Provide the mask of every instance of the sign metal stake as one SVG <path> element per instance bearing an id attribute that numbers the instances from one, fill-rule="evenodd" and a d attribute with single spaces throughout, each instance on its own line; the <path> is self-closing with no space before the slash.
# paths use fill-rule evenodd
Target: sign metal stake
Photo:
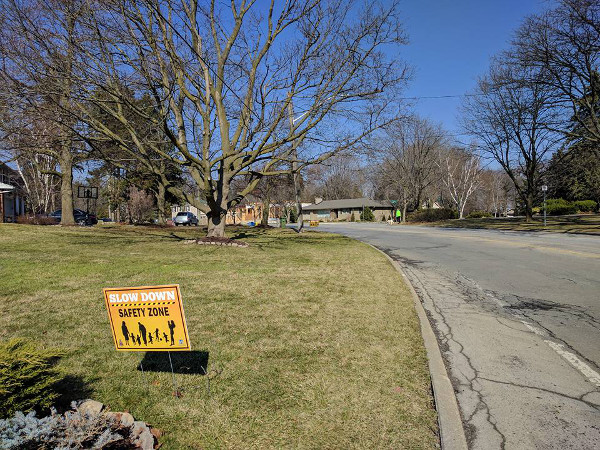
<path id="1" fill-rule="evenodd" d="M 142 354 L 138 354 L 140 362 L 140 366 L 142 374 L 142 377 L 146 386 L 146 389 L 149 393 L 149 383 L 145 374 L 145 372 L 143 368 L 143 359 L 141 355 Z"/>
<path id="2" fill-rule="evenodd" d="M 171 369 L 172 375 L 172 379 L 174 391 L 174 395 L 175 397 L 179 397 L 180 396 L 177 388 L 172 361 L 171 356 L 169 351 L 168 354 Z"/>

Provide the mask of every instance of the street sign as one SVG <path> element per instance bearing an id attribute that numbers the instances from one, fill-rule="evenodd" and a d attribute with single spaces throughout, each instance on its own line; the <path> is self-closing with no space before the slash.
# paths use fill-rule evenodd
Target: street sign
<path id="1" fill-rule="evenodd" d="M 78 186 L 78 198 L 93 199 L 97 199 L 98 197 L 98 187 L 92 186 Z"/>
<path id="2" fill-rule="evenodd" d="M 548 190 L 548 186 L 546 185 L 542 185 L 541 189 L 544 193 L 545 192 Z"/>
<path id="3" fill-rule="evenodd" d="M 103 289 L 108 314 L 116 349 L 120 351 L 186 351 L 191 349 L 185 317 L 180 294 L 179 285 L 165 285 L 163 286 L 151 286 Z"/>

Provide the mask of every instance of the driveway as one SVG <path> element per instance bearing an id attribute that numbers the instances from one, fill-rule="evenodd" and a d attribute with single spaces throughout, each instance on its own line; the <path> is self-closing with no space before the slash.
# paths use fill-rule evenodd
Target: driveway
<path id="1" fill-rule="evenodd" d="M 438 339 L 457 397 L 470 449 L 600 448 L 600 237 L 565 234 L 434 228 L 380 224 L 338 223 L 320 225 L 319 230 L 343 234 L 374 245 L 398 261 L 421 299 Z"/>

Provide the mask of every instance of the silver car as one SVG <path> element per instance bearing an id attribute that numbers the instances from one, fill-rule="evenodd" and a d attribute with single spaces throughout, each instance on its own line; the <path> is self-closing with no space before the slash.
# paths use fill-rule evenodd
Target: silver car
<path id="1" fill-rule="evenodd" d="M 177 226 L 181 225 L 184 226 L 186 225 L 191 226 L 193 225 L 198 226 L 199 221 L 197 217 L 193 213 L 189 212 L 179 212 L 173 220 L 174 225 Z"/>

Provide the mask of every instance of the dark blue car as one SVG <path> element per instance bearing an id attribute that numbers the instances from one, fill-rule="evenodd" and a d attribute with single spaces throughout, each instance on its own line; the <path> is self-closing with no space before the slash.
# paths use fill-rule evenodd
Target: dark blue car
<path id="1" fill-rule="evenodd" d="M 74 209 L 73 213 L 75 221 L 79 225 L 86 226 L 96 225 L 98 221 L 95 215 L 90 213 L 86 213 L 85 211 L 78 209 Z M 62 211 L 63 210 L 59 209 L 48 215 L 52 218 L 59 222 L 60 222 L 62 217 Z"/>

